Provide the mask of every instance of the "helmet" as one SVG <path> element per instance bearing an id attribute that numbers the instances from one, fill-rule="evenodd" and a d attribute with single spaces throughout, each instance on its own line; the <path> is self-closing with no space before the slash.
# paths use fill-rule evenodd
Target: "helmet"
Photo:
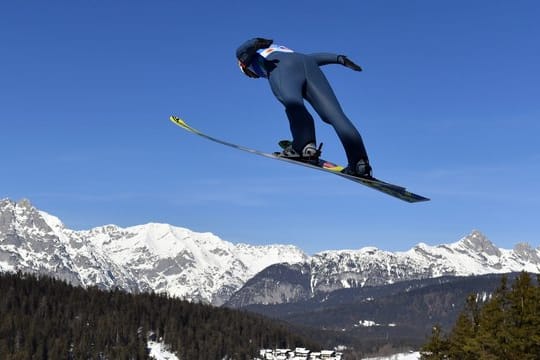
<path id="1" fill-rule="evenodd" d="M 270 46 L 273 42 L 273 40 L 261 38 L 254 38 L 249 40 L 244 43 L 237 49 L 236 54 L 238 60 L 238 64 L 242 72 L 247 76 L 254 78 L 259 78 L 264 71 L 261 67 L 256 58 L 258 56 L 257 50 L 266 48 Z"/>

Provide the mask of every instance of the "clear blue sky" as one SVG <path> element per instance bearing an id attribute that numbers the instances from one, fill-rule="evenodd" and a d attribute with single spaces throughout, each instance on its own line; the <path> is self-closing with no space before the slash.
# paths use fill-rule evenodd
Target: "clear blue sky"
<path id="1" fill-rule="evenodd" d="M 151 222 L 165 222 L 199 231 L 211 231 L 227 241 L 257 244 L 284 243 L 297 245 L 309 253 L 325 250 L 375 246 L 387 250 L 405 250 L 419 242 L 434 244 L 455 241 L 477 228 L 499 246 L 509 248 L 521 241 L 540 246 L 540 3 L 536 1 L 299 1 L 275 0 L 270 2 L 210 1 L 84 1 L 3 1 L 0 5 L 0 139 L 0 198 L 30 199 L 37 207 L 60 217 L 70 229 L 85 229 L 110 223 L 127 226 Z M 358 74 L 338 65 L 324 68 L 344 109 L 362 133 L 377 177 L 402 185 L 433 200 L 429 203 L 407 204 L 338 177 L 236 151 L 183 132 L 168 121 L 169 114 L 177 114 L 197 128 L 215 136 L 261 150 L 274 151 L 278 140 L 289 137 L 287 120 L 280 104 L 275 100 L 265 80 L 251 80 L 239 73 L 234 55 L 237 45 L 254 36 L 265 36 L 300 52 L 326 51 L 347 54 L 366 70 Z M 346 158 L 332 129 L 317 119 L 318 140 L 325 142 L 325 158 L 342 163 Z"/>

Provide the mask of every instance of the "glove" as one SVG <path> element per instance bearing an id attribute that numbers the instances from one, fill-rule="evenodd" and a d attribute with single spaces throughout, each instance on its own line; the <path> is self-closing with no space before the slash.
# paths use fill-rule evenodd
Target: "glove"
<path id="1" fill-rule="evenodd" d="M 343 55 L 338 55 L 338 63 L 355 71 L 362 71 L 362 68 L 358 65 L 349 59 L 347 56 Z"/>

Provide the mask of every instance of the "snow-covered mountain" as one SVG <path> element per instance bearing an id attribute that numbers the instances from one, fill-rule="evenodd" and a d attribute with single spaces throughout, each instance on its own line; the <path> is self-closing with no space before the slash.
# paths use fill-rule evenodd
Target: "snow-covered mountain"
<path id="1" fill-rule="evenodd" d="M 540 249 L 533 249 L 529 244 L 519 244 L 512 250 L 499 249 L 481 233 L 475 230 L 469 235 L 454 243 L 448 245 L 430 246 L 422 243 L 405 252 L 389 252 L 370 247 L 365 248 L 355 251 L 331 251 L 323 252 L 312 257 L 310 263 L 313 275 L 311 287 L 317 292 L 327 292 L 335 289 L 362 286 L 380 285 L 405 280 L 437 277 L 447 275 L 461 276 L 476 275 L 491 273 L 505 273 L 519 271 L 540 272 Z"/>
<path id="2" fill-rule="evenodd" d="M 430 246 L 422 243 L 405 252 L 389 252 L 370 247 L 354 250 L 326 251 L 313 256 L 304 264 L 276 264 L 264 270 L 248 281 L 229 301 L 228 306 L 241 307 L 253 304 L 274 304 L 301 301 L 321 293 L 328 293 L 339 289 L 390 284 L 402 281 L 433 278 L 443 276 L 464 276 L 525 271 L 540 274 L 540 249 L 533 249 L 530 245 L 522 243 L 515 246 L 513 250 L 499 249 L 482 234 L 475 230 L 469 235 L 454 243 L 448 245 Z"/>
<path id="3" fill-rule="evenodd" d="M 254 246 L 227 242 L 210 233 L 199 233 L 183 228 L 154 223 L 125 228 L 109 225 L 83 231 L 77 231 L 66 228 L 59 219 L 35 208 L 26 200 L 16 202 L 5 199 L 0 201 L 0 271 L 18 271 L 48 274 L 82 286 L 96 285 L 101 288 L 119 288 L 134 292 L 145 291 L 166 292 L 170 295 L 219 305 L 230 299 L 239 306 L 255 303 L 282 303 L 344 288 L 387 284 L 405 280 L 419 279 L 450 275 L 473 275 L 521 271 L 540 272 L 540 250 L 525 244 L 519 244 L 512 250 L 499 249 L 477 230 L 453 244 L 436 246 L 420 244 L 406 252 L 388 252 L 371 247 L 358 250 L 325 251 L 310 257 L 297 247 L 286 245 Z"/>
<path id="4" fill-rule="evenodd" d="M 226 300 L 250 278 L 268 266 L 277 263 L 296 263 L 306 261 L 308 257 L 297 247 L 282 245 L 254 246 L 227 242 L 210 233 L 199 233 L 165 224 L 149 224 L 124 228 L 113 225 L 104 226 L 85 231 L 75 231 L 66 228 L 59 219 L 35 208 L 26 200 L 15 202 L 5 199 L 0 201 L 0 271 L 16 271 L 49 274 L 74 284 L 84 286 L 95 285 L 104 289 L 119 288 L 134 292 L 144 291 L 165 292 L 171 295 L 192 300 L 208 302 L 218 305 Z"/>

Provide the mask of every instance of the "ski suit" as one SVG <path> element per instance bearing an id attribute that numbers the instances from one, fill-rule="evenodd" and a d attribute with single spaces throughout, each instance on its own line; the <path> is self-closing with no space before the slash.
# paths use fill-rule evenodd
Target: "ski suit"
<path id="1" fill-rule="evenodd" d="M 323 121 L 333 126 L 344 148 L 350 167 L 355 167 L 359 160 L 369 161 L 361 135 L 344 113 L 327 79 L 319 66 L 330 64 L 341 64 L 338 60 L 339 55 L 331 53 L 302 54 L 291 50 L 283 46 L 273 45 L 264 49 L 253 50 L 255 38 L 246 42 L 238 48 L 237 55 L 239 59 L 245 54 L 251 52 L 249 59 L 249 70 L 256 75 L 251 77 L 263 77 L 268 79 L 272 91 L 275 96 L 284 106 L 290 124 L 290 128 L 293 139 L 293 147 L 296 152 L 301 153 L 303 148 L 309 143 L 316 143 L 314 119 L 308 111 L 304 103 L 304 99 L 308 101 Z"/>

